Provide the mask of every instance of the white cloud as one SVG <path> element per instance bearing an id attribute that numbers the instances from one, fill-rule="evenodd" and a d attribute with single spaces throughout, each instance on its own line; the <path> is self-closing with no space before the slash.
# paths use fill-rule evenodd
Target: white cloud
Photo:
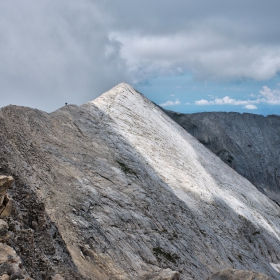
<path id="1" fill-rule="evenodd" d="M 258 107 L 254 105 L 250 104 L 249 104 L 245 106 L 246 109 L 253 110 L 257 109 Z"/>
<path id="2" fill-rule="evenodd" d="M 236 38 L 231 38 L 222 34 L 210 32 L 204 25 L 195 30 L 173 35 L 153 35 L 145 36 L 137 34 L 114 32 L 110 32 L 110 37 L 121 43 L 121 55 L 126 61 L 130 71 L 139 77 L 139 69 L 143 79 L 153 74 L 169 74 L 167 75 L 179 74 L 183 71 L 189 71 L 193 73 L 196 78 L 217 80 L 247 78 L 257 80 L 265 80 L 274 77 L 280 70 L 280 49 L 278 45 L 252 44 L 236 41 Z"/>
<path id="3" fill-rule="evenodd" d="M 269 104 L 276 105 L 280 105 L 280 90 L 272 90 L 266 86 L 263 86 L 263 88 L 260 92 L 261 96 L 264 98 L 264 102 L 268 103 Z"/>
<path id="4" fill-rule="evenodd" d="M 164 103 L 160 104 L 160 106 L 164 107 L 171 106 L 180 105 L 181 103 L 178 99 L 175 101 L 167 101 Z"/>
<path id="5" fill-rule="evenodd" d="M 196 105 L 232 105 L 234 106 L 245 105 L 245 108 L 250 109 L 257 109 L 257 106 L 253 105 L 254 104 L 263 104 L 280 105 L 280 90 L 276 89 L 272 90 L 266 86 L 263 86 L 259 93 L 258 98 L 250 100 L 239 100 L 231 98 L 228 96 L 226 96 L 222 98 L 216 98 L 213 100 L 208 100 L 204 99 L 196 101 L 195 102 Z M 253 98 L 255 95 L 250 94 Z"/>
<path id="6" fill-rule="evenodd" d="M 176 95 L 174 94 L 170 94 L 171 97 L 174 97 Z"/>
<path id="7" fill-rule="evenodd" d="M 203 99 L 201 100 L 195 101 L 195 104 L 198 105 L 205 105 L 216 104 L 212 102 L 214 101 L 210 101 Z"/>
<path id="8" fill-rule="evenodd" d="M 196 105 L 245 105 L 249 104 L 253 102 L 253 103 L 256 101 L 246 100 L 239 100 L 233 99 L 228 96 L 226 96 L 222 98 L 217 98 L 212 101 L 210 101 L 203 99 L 195 102 Z"/>

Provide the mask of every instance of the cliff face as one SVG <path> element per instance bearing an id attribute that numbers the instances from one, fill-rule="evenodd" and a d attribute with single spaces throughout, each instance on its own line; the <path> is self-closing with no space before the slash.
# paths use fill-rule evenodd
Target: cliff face
<path id="1" fill-rule="evenodd" d="M 280 116 L 272 115 L 265 117 L 260 115 L 218 112 L 189 114 L 180 114 L 170 111 L 166 111 L 167 114 L 209 149 L 223 160 L 224 162 L 250 181 L 262 192 L 279 204 L 280 199 Z"/>
<path id="2" fill-rule="evenodd" d="M 278 279 L 277 265 L 280 261 L 280 208 L 195 139 L 146 98 L 126 84 L 120 84 L 97 99 L 80 107 L 68 105 L 50 114 L 22 107 L 8 106 L 0 110 L 0 156 L 1 174 L 11 174 L 16 180 L 8 195 L 14 200 L 14 210 L 8 220 L 12 234 L 10 244 L 19 255 L 29 274 L 36 279 L 52 279 L 56 273 L 68 279 L 184 279 L 206 279 L 213 272 L 227 268 L 255 270 L 266 274 L 273 279 Z"/>

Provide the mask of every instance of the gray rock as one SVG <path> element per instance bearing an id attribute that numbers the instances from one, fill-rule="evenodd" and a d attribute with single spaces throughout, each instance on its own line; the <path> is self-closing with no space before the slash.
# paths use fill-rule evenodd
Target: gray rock
<path id="1" fill-rule="evenodd" d="M 270 280 L 272 279 L 263 274 L 252 271 L 248 271 L 238 270 L 228 268 L 220 272 L 214 273 L 210 278 L 209 276 L 208 280 Z"/>
<path id="2" fill-rule="evenodd" d="M 7 190 L 9 189 L 14 180 L 11 176 L 0 176 L 0 206 L 2 206 Z"/>
<path id="3" fill-rule="evenodd" d="M 0 242 L 7 241 L 9 237 L 8 230 L 9 226 L 8 226 L 7 222 L 3 221 L 5 220 L 0 219 Z"/>
<path id="4" fill-rule="evenodd" d="M 0 243 L 0 279 L 12 279 L 10 280 L 17 279 L 31 279 L 24 269 L 19 256 L 17 254 L 14 249 L 9 246 L 5 244 Z"/>
<path id="5" fill-rule="evenodd" d="M 10 215 L 10 212 L 11 214 L 13 204 L 12 199 L 9 198 L 6 193 L 7 193 L 7 191 L 11 186 L 14 181 L 14 179 L 10 176 L 0 176 L 0 218 L 4 218 Z"/>
<path id="6" fill-rule="evenodd" d="M 64 280 L 66 279 L 59 274 L 57 274 L 51 279 L 54 280 Z"/>
<path id="7" fill-rule="evenodd" d="M 156 275 L 159 271 L 169 269 L 175 277 L 179 272 L 181 280 L 205 279 L 214 272 L 229 267 L 246 270 L 256 270 L 266 274 L 273 279 L 279 278 L 279 274 L 269 263 L 280 264 L 280 208 L 258 190 L 247 180 L 235 172 L 167 116 L 151 102 L 128 85 L 120 84 L 96 100 L 80 106 L 69 105 L 50 114 L 32 109 L 14 106 L 3 107 L 0 111 L 0 163 L 3 173 L 13 175 L 16 183 L 7 191 L 14 201 L 14 210 L 9 218 L 10 229 L 13 233 L 10 242 L 22 259 L 27 271 L 35 279 L 52 279 L 53 275 L 60 274 L 66 279 L 115 279 L 124 280 L 137 279 L 145 275 Z"/>
<path id="8" fill-rule="evenodd" d="M 155 272 L 146 274 L 139 278 L 139 280 L 178 280 L 180 279 L 180 275 L 178 272 L 170 270 L 171 269 L 162 269 L 162 270 Z"/>
<path id="9" fill-rule="evenodd" d="M 8 230 L 8 226 L 7 222 L 3 221 L 5 220 L 0 219 L 0 235 L 6 234 Z"/>
<path id="10" fill-rule="evenodd" d="M 171 118 L 185 129 L 226 163 L 241 175 L 245 177 L 261 191 L 277 203 L 280 204 L 280 144 L 279 140 L 280 130 L 280 116 L 274 115 L 270 115 L 266 117 L 259 115 L 245 113 L 241 114 L 237 113 L 214 112 L 210 112 L 190 114 L 182 114 L 170 111 L 165 111 Z"/>

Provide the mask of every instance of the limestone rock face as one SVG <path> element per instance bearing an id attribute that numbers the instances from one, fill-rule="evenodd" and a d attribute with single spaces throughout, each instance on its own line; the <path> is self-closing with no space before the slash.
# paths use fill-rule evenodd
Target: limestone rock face
<path id="1" fill-rule="evenodd" d="M 108 279 L 112 280 L 151 279 L 163 279 L 200 280 L 227 267 L 261 272 L 274 279 L 279 279 L 280 274 L 269 264 L 280 264 L 280 208 L 195 139 L 146 98 L 126 84 L 120 84 L 97 99 L 80 106 L 68 105 L 50 114 L 29 108 L 10 106 L 0 109 L 0 158 L 1 174 L 11 174 L 16 180 L 8 192 L 14 203 L 13 210 L 7 219 L 11 233 L 10 244 L 20 256 L 30 276 L 37 280 L 54 278 L 57 274 L 66 279 Z"/>
<path id="2" fill-rule="evenodd" d="M 8 198 L 6 194 L 11 185 L 14 181 L 14 179 L 10 176 L 0 176 L 0 217 L 2 218 L 7 216 L 10 214 L 12 206 L 12 201 Z"/>
<path id="3" fill-rule="evenodd" d="M 57 274 L 56 274 L 52 280 L 65 280 L 61 275 Z"/>
<path id="4" fill-rule="evenodd" d="M 222 271 L 215 273 L 210 277 L 209 276 L 208 280 L 270 280 L 272 279 L 263 274 L 252 271 L 247 271 L 230 269 L 226 269 Z"/>
<path id="5" fill-rule="evenodd" d="M 2 205 L 6 194 L 7 189 L 10 187 L 14 180 L 11 176 L 0 176 L 0 205 Z"/>
<path id="6" fill-rule="evenodd" d="M 3 242 L 8 240 L 9 236 L 8 230 L 8 226 L 7 222 L 3 221 L 5 220 L 0 219 L 0 242 Z"/>
<path id="7" fill-rule="evenodd" d="M 229 166 L 246 178 L 260 190 L 274 201 L 280 204 L 280 142 L 279 138 L 280 132 L 280 116 L 272 115 L 265 117 L 261 115 L 218 112 L 187 114 L 182 114 L 170 111 L 165 111 L 169 116 L 225 162 Z"/>
<path id="8" fill-rule="evenodd" d="M 162 270 L 155 272 L 146 274 L 139 278 L 139 280 L 179 280 L 180 278 L 180 274 L 177 272 L 170 269 L 162 269 Z"/>
<path id="9" fill-rule="evenodd" d="M 5 279 L 9 280 L 16 279 L 20 279 L 31 280 L 31 279 L 27 273 L 21 262 L 20 258 L 14 250 L 9 246 L 5 244 L 1 243 L 0 244 L 0 279 Z"/>

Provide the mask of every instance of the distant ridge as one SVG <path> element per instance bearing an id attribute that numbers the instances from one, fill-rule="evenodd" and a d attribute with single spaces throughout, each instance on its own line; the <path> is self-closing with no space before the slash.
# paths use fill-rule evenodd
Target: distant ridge
<path id="1" fill-rule="evenodd" d="M 182 114 L 170 111 L 165 111 L 168 115 L 214 153 L 220 157 L 224 162 L 246 178 L 262 192 L 278 204 L 280 203 L 280 116 L 274 115 L 270 115 L 266 117 L 260 115 L 244 113 L 245 114 L 218 112 L 210 112 L 190 114 Z"/>

